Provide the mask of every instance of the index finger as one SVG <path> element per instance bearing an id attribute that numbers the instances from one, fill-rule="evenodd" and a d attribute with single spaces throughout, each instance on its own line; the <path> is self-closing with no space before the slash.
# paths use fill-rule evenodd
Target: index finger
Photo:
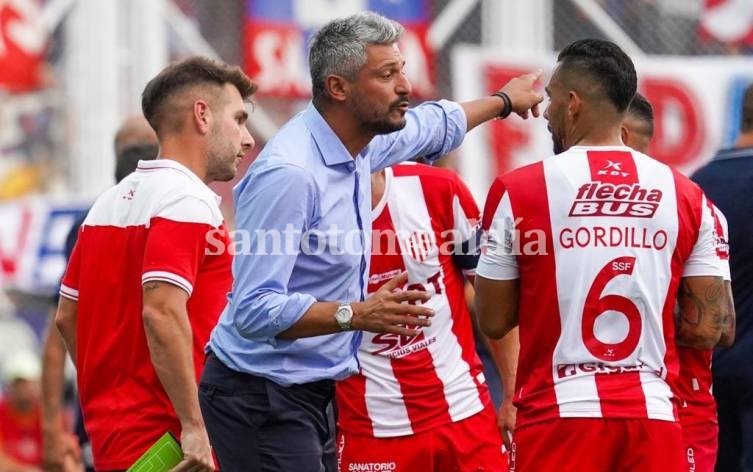
<path id="1" fill-rule="evenodd" d="M 405 284 L 408 280 L 408 275 L 407 271 L 403 271 L 403 272 L 387 281 L 383 286 L 385 288 L 390 291 L 392 291 L 396 288 Z"/>
<path id="2" fill-rule="evenodd" d="M 531 73 L 527 74 L 531 79 L 534 84 L 542 75 L 544 71 L 540 68 Z"/>
<path id="3" fill-rule="evenodd" d="M 534 117 L 539 117 L 540 115 L 539 103 L 536 103 L 531 110 L 532 113 Z"/>

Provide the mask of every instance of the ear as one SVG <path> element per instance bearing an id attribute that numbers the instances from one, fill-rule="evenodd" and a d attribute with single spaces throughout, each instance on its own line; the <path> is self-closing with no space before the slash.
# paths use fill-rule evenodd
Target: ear
<path id="1" fill-rule="evenodd" d="M 330 98 L 334 101 L 341 102 L 345 101 L 349 93 L 350 83 L 342 77 L 337 75 L 328 75 L 325 80 L 325 87 Z"/>
<path id="2" fill-rule="evenodd" d="M 627 145 L 629 137 L 628 135 L 629 135 L 627 128 L 623 125 L 622 127 L 621 125 L 621 139 L 623 143 L 623 144 Z"/>
<path id="3" fill-rule="evenodd" d="M 577 92 L 571 90 L 568 93 L 569 98 L 568 105 L 568 117 L 572 119 L 576 118 L 582 110 L 583 105 L 583 101 Z"/>
<path id="4" fill-rule="evenodd" d="M 197 131 L 201 134 L 207 134 L 211 127 L 212 116 L 210 107 L 206 101 L 202 100 L 196 100 L 193 105 L 192 114 L 192 119 Z"/>

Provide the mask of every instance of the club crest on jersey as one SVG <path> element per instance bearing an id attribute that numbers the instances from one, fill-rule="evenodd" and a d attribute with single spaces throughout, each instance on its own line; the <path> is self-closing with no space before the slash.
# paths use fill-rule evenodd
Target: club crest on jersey
<path id="1" fill-rule="evenodd" d="M 572 217 L 597 216 L 620 217 L 649 218 L 653 217 L 663 196 L 662 190 L 645 188 L 638 183 L 628 184 L 617 184 L 602 182 L 591 182 L 583 185 L 578 189 L 575 200 L 568 215 Z M 602 172 L 620 172 L 620 163 L 608 161 L 608 168 L 611 163 L 613 170 L 605 170 Z"/>
<path id="2" fill-rule="evenodd" d="M 434 233 L 427 231 L 415 231 L 401 241 L 405 253 L 409 254 L 411 258 L 419 262 L 422 262 L 428 259 L 430 255 L 436 251 L 437 247 Z"/>

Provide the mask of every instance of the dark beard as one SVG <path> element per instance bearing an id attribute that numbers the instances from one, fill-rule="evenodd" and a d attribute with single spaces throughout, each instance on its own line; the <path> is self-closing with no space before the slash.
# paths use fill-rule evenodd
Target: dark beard
<path id="1" fill-rule="evenodd" d="M 555 155 L 557 155 L 565 151 L 566 150 L 562 140 L 557 137 L 552 133 L 551 135 L 553 144 L 553 150 Z"/>
<path id="2" fill-rule="evenodd" d="M 388 119 L 371 121 L 363 124 L 365 130 L 375 135 L 388 134 L 403 129 L 406 125 L 406 121 L 404 117 L 399 123 L 394 123 Z"/>

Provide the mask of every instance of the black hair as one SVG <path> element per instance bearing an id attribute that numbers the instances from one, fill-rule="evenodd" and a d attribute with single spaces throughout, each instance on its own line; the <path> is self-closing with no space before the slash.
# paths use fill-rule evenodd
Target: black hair
<path id="1" fill-rule="evenodd" d="M 124 147 L 116 157 L 116 167 L 115 174 L 116 182 L 119 182 L 135 170 L 139 160 L 153 160 L 157 158 L 159 148 L 157 144 L 146 143 L 142 144 L 135 144 Z"/>
<path id="2" fill-rule="evenodd" d="M 615 44 L 609 41 L 597 39 L 582 39 L 574 42 L 564 48 L 558 55 L 558 61 L 563 72 L 580 80 L 584 78 L 590 79 L 597 87 L 614 105 L 618 112 L 622 113 L 626 110 L 637 90 L 637 75 L 632 61 L 628 55 Z"/>
<path id="3" fill-rule="evenodd" d="M 148 82 L 142 94 L 142 111 L 144 116 L 158 135 L 163 128 L 166 120 L 170 119 L 170 110 L 166 109 L 166 104 L 176 95 L 188 87 L 202 85 L 210 85 L 223 86 L 228 83 L 235 86 L 244 100 L 248 99 L 256 90 L 256 86 L 238 66 L 232 66 L 204 57 L 195 56 L 170 65 L 164 69 Z"/>
<path id="4" fill-rule="evenodd" d="M 636 93 L 628 108 L 628 114 L 629 114 L 641 120 L 646 126 L 646 131 L 649 136 L 653 136 L 654 132 L 654 114 L 652 105 L 642 94 Z"/>

